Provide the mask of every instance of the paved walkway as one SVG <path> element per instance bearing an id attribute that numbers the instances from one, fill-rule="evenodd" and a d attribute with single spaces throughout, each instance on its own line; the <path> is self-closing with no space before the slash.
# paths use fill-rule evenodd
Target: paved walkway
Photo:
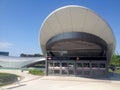
<path id="1" fill-rule="evenodd" d="M 88 78 L 74 77 L 68 77 L 52 76 L 47 76 L 39 77 L 41 76 L 36 76 L 29 74 L 26 71 L 22 72 L 19 70 L 0 70 L 3 72 L 7 72 L 16 74 L 21 76 L 24 77 L 19 83 L 14 83 L 14 84 L 3 87 L 4 90 L 120 90 L 120 76 L 116 75 L 113 76 L 115 77 L 111 77 L 106 79 L 92 79 Z"/>

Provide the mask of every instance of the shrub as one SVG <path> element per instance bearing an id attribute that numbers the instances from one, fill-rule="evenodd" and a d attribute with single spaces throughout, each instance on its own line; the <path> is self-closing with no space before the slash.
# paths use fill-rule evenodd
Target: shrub
<path id="1" fill-rule="evenodd" d="M 43 70 L 31 69 L 30 68 L 29 73 L 35 75 L 39 75 L 43 76 L 44 75 L 44 71 Z"/>

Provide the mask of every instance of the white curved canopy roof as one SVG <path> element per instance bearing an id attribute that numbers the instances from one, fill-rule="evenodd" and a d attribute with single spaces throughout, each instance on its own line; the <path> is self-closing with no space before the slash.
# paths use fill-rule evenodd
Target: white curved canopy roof
<path id="1" fill-rule="evenodd" d="M 110 57 L 115 47 L 115 39 L 111 29 L 107 23 L 99 16 L 96 13 L 89 9 L 84 7 L 73 5 L 68 5 L 70 6 L 66 6 L 58 9 L 54 11 L 49 15 L 48 16 L 43 23 L 41 27 L 40 38 L 40 42 L 44 55 L 46 51 L 45 48 L 46 50 L 46 44 L 50 38 L 51 38 L 59 34 L 66 32 L 84 32 L 88 33 L 93 34 L 101 38 L 107 43 L 108 47 L 108 52 L 110 53 Z"/>
<path id="2" fill-rule="evenodd" d="M 22 57 L 16 57 L 4 56 L 0 56 L 0 66 L 2 66 L 4 68 L 23 68 L 23 67 L 28 65 L 34 63 L 41 61 L 44 61 L 46 59 L 43 57 L 28 57 L 30 58 Z"/>

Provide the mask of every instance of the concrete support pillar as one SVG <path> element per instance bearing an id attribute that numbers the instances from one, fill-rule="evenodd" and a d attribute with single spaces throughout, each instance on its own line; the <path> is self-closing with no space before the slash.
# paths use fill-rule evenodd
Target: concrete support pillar
<path id="1" fill-rule="evenodd" d="M 62 75 L 62 61 L 60 59 L 60 75 Z"/>
<path id="2" fill-rule="evenodd" d="M 106 70 L 105 73 L 107 77 L 109 72 L 109 66 L 108 68 L 109 62 L 109 57 L 108 59 L 109 55 L 108 50 L 107 53 L 106 57 L 107 59 L 105 65 Z"/>
<path id="3" fill-rule="evenodd" d="M 76 66 L 77 63 L 75 59 L 74 66 L 74 75 L 77 76 L 77 64 Z"/>
<path id="4" fill-rule="evenodd" d="M 48 76 L 48 63 L 49 63 L 46 57 L 46 61 L 45 70 L 45 75 Z"/>
<path id="5" fill-rule="evenodd" d="M 92 69 L 92 61 L 89 62 L 90 68 L 90 76 L 93 76 Z"/>

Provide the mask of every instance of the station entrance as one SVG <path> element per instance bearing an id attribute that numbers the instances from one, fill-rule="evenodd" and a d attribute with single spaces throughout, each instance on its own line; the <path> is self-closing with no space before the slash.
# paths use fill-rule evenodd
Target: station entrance
<path id="1" fill-rule="evenodd" d="M 105 76 L 107 72 L 107 70 L 106 61 L 101 60 L 101 61 L 84 60 L 77 61 L 75 60 L 56 60 L 58 61 L 54 60 L 48 60 L 48 75 L 52 75 L 65 76 L 79 76 L 90 77 L 94 77 Z"/>
<path id="2" fill-rule="evenodd" d="M 80 76 L 91 77 L 95 77 L 107 75 L 108 67 L 107 69 L 108 62 L 107 49 L 107 45 L 105 41 L 98 37 L 94 35 L 88 33 L 80 32 L 68 32 L 64 33 L 57 35 L 53 37 L 47 42 L 46 47 L 47 52 L 46 54 L 47 58 L 46 63 L 47 63 L 46 68 L 46 75 L 55 75 Z"/>

